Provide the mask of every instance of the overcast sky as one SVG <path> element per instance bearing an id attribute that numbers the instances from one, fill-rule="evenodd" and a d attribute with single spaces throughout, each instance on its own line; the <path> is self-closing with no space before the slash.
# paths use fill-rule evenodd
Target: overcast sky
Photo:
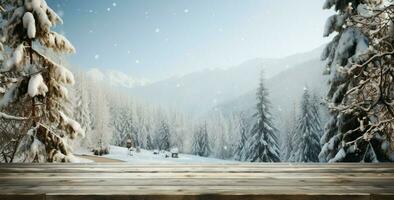
<path id="1" fill-rule="evenodd" d="M 322 10 L 323 0 L 61 0 L 47 0 L 50 5 L 63 17 L 64 25 L 57 27 L 57 31 L 63 32 L 75 46 L 78 52 L 70 57 L 71 64 L 84 68 L 115 69 L 131 75 L 156 80 L 205 68 L 224 67 L 233 66 L 257 57 L 270 58 L 281 57 L 310 50 L 319 46 L 326 42 L 322 35 L 325 19 L 333 12 Z"/>

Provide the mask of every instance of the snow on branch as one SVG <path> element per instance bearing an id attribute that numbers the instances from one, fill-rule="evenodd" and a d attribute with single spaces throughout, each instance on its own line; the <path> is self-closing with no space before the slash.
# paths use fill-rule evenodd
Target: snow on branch
<path id="1" fill-rule="evenodd" d="M 331 33 L 338 30 L 342 28 L 343 24 L 344 24 L 347 17 L 346 15 L 340 15 L 334 14 L 336 15 L 333 15 L 327 19 L 323 35 L 324 37 L 328 37 Z"/>
<path id="2" fill-rule="evenodd" d="M 28 89 L 28 93 L 30 97 L 33 97 L 41 95 L 41 96 L 45 96 L 48 91 L 48 88 L 44 82 L 43 78 L 41 74 L 42 73 L 39 73 L 32 76 L 31 77 L 29 81 Z"/>
<path id="3" fill-rule="evenodd" d="M 4 64 L 2 70 L 1 68 L 0 72 L 5 72 L 9 71 L 14 67 L 19 67 L 23 60 L 24 56 L 24 48 L 25 48 L 23 44 L 19 44 L 12 54 L 10 58 L 6 60 Z"/>
<path id="4" fill-rule="evenodd" d="M 2 112 L 0 112 L 0 119 L 13 120 L 25 120 L 28 118 L 23 117 L 19 117 L 6 114 Z"/>
<path id="5" fill-rule="evenodd" d="M 46 35 L 48 36 L 44 38 L 45 37 L 40 38 L 40 42 L 46 46 L 53 49 L 53 50 L 57 52 L 74 53 L 76 52 L 75 48 L 67 38 L 62 35 L 52 31 Z"/>
<path id="6" fill-rule="evenodd" d="M 85 136 L 85 132 L 84 131 L 80 125 L 79 123 L 65 115 L 63 112 L 59 112 L 62 119 L 63 124 L 71 130 L 73 134 L 71 136 L 73 139 L 74 137 L 79 135 L 79 136 L 83 137 Z"/>
<path id="7" fill-rule="evenodd" d="M 54 78 L 58 81 L 64 84 L 68 84 L 73 85 L 75 82 L 74 77 L 71 71 L 70 71 L 66 68 L 62 66 L 58 65 L 56 66 L 54 66 Z"/>
<path id="8" fill-rule="evenodd" d="M 39 141 L 41 141 L 41 143 L 45 145 L 45 147 L 47 154 L 47 158 L 49 162 L 73 162 L 73 158 L 72 154 L 70 154 L 68 145 L 65 143 L 64 139 L 53 132 L 47 127 L 44 125 L 40 123 L 39 122 L 36 128 L 36 136 Z"/>
<path id="9" fill-rule="evenodd" d="M 40 28 L 46 32 L 48 32 L 51 27 L 57 24 L 62 24 L 63 22 L 61 18 L 48 6 L 45 0 L 29 0 L 25 1 L 25 9 L 34 13 L 35 13 L 38 18 L 38 23 L 40 26 Z"/>
<path id="10" fill-rule="evenodd" d="M 37 56 L 40 60 L 42 60 L 43 63 L 42 64 L 47 67 L 48 66 L 58 66 L 60 65 L 56 63 L 49 58 L 39 52 L 33 48 L 31 48 L 32 53 Z"/>
<path id="11" fill-rule="evenodd" d="M 26 12 L 23 17 L 23 26 L 26 30 L 27 28 L 27 34 L 30 39 L 32 39 L 36 37 L 36 29 L 35 20 L 33 14 L 29 12 Z"/>

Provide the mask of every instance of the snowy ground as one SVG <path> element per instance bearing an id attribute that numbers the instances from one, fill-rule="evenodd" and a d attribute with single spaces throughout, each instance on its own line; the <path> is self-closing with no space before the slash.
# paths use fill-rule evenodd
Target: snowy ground
<path id="1" fill-rule="evenodd" d="M 123 147 L 111 146 L 110 154 L 102 156 L 102 157 L 119 160 L 132 164 L 162 164 L 185 163 L 236 163 L 237 161 L 224 160 L 212 158 L 203 157 L 187 154 L 179 154 L 179 158 L 174 158 L 168 157 L 166 158 L 164 152 L 157 155 L 153 154 L 153 151 L 150 151 L 142 149 L 139 153 L 135 152 L 131 153 L 134 154 L 129 156 L 128 149 Z M 88 155 L 92 155 L 92 153 L 86 151 L 84 152 L 77 152 L 80 154 L 82 153 Z"/>

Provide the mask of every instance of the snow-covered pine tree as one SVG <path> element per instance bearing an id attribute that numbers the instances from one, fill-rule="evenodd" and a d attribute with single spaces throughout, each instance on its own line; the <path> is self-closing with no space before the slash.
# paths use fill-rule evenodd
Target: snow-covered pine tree
<path id="1" fill-rule="evenodd" d="M 76 77 L 77 83 L 75 84 L 74 93 L 74 116 L 75 120 L 79 122 L 85 133 L 85 138 L 82 139 L 80 145 L 84 147 L 92 147 L 92 144 L 90 140 L 92 138 L 91 133 L 92 135 L 91 129 L 92 131 L 92 118 L 91 120 L 92 113 L 90 107 L 91 109 L 91 93 L 90 82 L 88 78 L 83 72 L 78 72 L 76 73 Z"/>
<path id="2" fill-rule="evenodd" d="M 319 130 L 319 142 L 324 132 L 322 124 L 322 119 L 324 119 L 324 112 L 322 112 L 322 101 L 321 97 L 318 96 L 317 92 L 313 90 L 311 93 L 311 97 L 310 102 L 311 100 L 311 105 L 312 113 L 314 116 L 316 128 L 317 129 Z"/>
<path id="3" fill-rule="evenodd" d="M 160 124 L 160 126 L 157 133 L 158 142 L 158 146 L 159 150 L 163 150 L 168 151 L 170 150 L 170 131 L 168 123 L 166 121 L 162 120 Z"/>
<path id="4" fill-rule="evenodd" d="M 211 135 L 210 142 L 212 142 L 210 146 L 213 147 L 212 150 L 212 154 L 215 158 L 224 159 L 228 159 L 233 157 L 233 153 L 232 146 L 230 139 L 231 134 L 230 133 L 231 128 L 230 125 L 231 124 L 229 119 L 224 118 L 224 117 L 220 112 L 216 112 L 211 118 L 207 127 L 208 127 L 208 132 L 210 133 L 214 133 L 214 135 Z"/>
<path id="5" fill-rule="evenodd" d="M 46 161 L 51 162 L 73 162 L 72 150 L 67 142 L 79 135 L 84 136 L 84 131 L 76 121 L 68 117 L 71 112 L 67 104 L 68 94 L 67 85 L 74 85 L 74 77 L 68 69 L 52 61 L 49 57 L 42 54 L 40 50 L 51 51 L 58 56 L 62 53 L 72 53 L 76 51 L 71 43 L 63 36 L 51 30 L 53 26 L 62 22 L 61 18 L 48 6 L 45 0 L 22 0 L 18 1 L 1 1 L 6 11 L 2 14 L 3 22 L 1 28 L 2 32 L 1 43 L 11 51 L 1 66 L 0 73 L 12 77 L 15 81 L 11 83 L 1 98 L 0 111 L 10 114 L 27 118 L 24 124 L 14 129 L 15 135 L 24 134 L 19 144 L 16 162 Z"/>
<path id="6" fill-rule="evenodd" d="M 238 142 L 234 151 L 234 159 L 240 161 L 244 161 L 244 158 L 242 154 L 244 148 L 245 148 L 248 137 L 248 125 L 247 120 L 244 113 L 240 113 L 236 122 L 237 124 L 237 130 L 239 135 Z"/>
<path id="7" fill-rule="evenodd" d="M 147 150 L 153 150 L 154 148 L 154 147 L 151 136 L 150 135 L 149 133 L 146 138 L 146 146 L 145 146 Z"/>
<path id="8" fill-rule="evenodd" d="M 16 149 L 23 135 L 19 133 L 20 126 L 24 124 L 26 119 L 25 117 L 19 117 L 0 112 L 0 163 L 12 163 L 14 160 Z M 7 90 L 9 90 L 12 86 L 17 80 L 13 74 L 9 73 L 0 73 L 0 111 L 4 111 L 1 108 L 4 100 L 4 96 Z M 10 1 L 1 0 L 0 3 L 0 23 L 2 28 L 6 22 L 8 18 L 6 10 L 1 6 L 10 6 Z M 4 61 L 8 59 L 8 55 L 4 48 L 3 44 L 0 40 L 0 66 L 4 65 Z"/>
<path id="9" fill-rule="evenodd" d="M 125 147 L 128 139 L 131 139 L 133 143 L 133 146 L 137 146 L 138 141 L 136 141 L 137 139 L 134 134 L 135 130 L 134 125 L 134 120 L 132 117 L 132 111 L 129 105 L 123 104 L 112 104 L 111 109 L 111 125 L 113 126 L 114 130 L 114 144 L 116 145 Z"/>
<path id="10" fill-rule="evenodd" d="M 289 160 L 296 162 L 319 162 L 318 155 L 321 149 L 320 142 L 319 144 L 320 136 L 322 131 L 320 125 L 320 120 L 318 114 L 315 112 L 318 110 L 317 105 L 313 102 L 308 89 L 304 87 L 304 92 L 301 103 L 300 108 L 300 113 L 298 117 L 297 122 L 296 128 L 294 134 L 292 138 L 293 143 L 292 144 L 292 154 Z"/>
<path id="11" fill-rule="evenodd" d="M 175 147 L 178 148 L 179 152 L 183 152 L 184 150 L 184 146 L 187 135 L 187 130 L 185 126 L 186 120 L 185 118 L 179 111 L 175 110 L 176 111 L 171 111 L 171 116 L 169 117 L 170 121 L 169 125 L 170 125 L 172 131 L 171 132 L 170 143 L 172 144 L 171 146 L 175 148 Z"/>
<path id="12" fill-rule="evenodd" d="M 331 117 L 325 128 L 325 132 L 321 140 L 322 150 L 318 157 L 324 162 L 363 162 L 394 161 L 394 146 L 393 142 L 394 124 L 394 111 L 393 107 L 394 97 L 393 57 L 394 51 L 393 47 L 394 35 L 393 21 L 394 15 L 394 4 L 392 0 L 354 0 L 350 1 L 340 0 L 326 0 L 323 9 L 329 9 L 333 7 L 337 13 L 327 20 L 324 36 L 328 36 L 335 32 L 337 33 L 326 47 L 321 58 L 326 61 L 327 71 L 330 75 L 329 84 L 330 88 L 327 97 L 327 101 Z"/>
<path id="13" fill-rule="evenodd" d="M 92 138 L 90 139 L 95 149 L 102 149 L 100 150 L 108 149 L 113 137 L 113 129 L 111 125 L 111 119 L 108 102 L 105 94 L 102 87 L 97 86 L 100 84 L 96 83 L 95 91 L 94 95 L 95 99 L 92 103 L 92 111 L 95 117 L 94 120 L 94 125 L 92 131 Z"/>
<path id="14" fill-rule="evenodd" d="M 285 123 L 285 134 L 283 138 L 282 147 L 281 157 L 282 161 L 290 161 L 290 156 L 292 155 L 293 149 L 293 138 L 295 133 L 296 125 L 296 104 L 294 103 L 293 107 Z"/>
<path id="15" fill-rule="evenodd" d="M 273 126 L 271 112 L 270 114 L 269 107 L 268 94 L 267 90 L 264 86 L 263 76 L 261 73 L 261 77 L 258 90 L 257 91 L 257 101 L 256 112 L 254 116 L 256 121 L 251 130 L 248 140 L 247 145 L 244 150 L 245 161 L 256 162 L 280 162 L 280 155 L 278 143 L 278 139 L 276 135 L 277 129 Z"/>
<path id="16" fill-rule="evenodd" d="M 197 128 L 198 129 L 194 132 L 192 146 L 192 154 L 200 156 L 207 157 L 211 154 L 211 150 L 209 142 L 208 134 L 207 125 L 205 122 L 204 124 Z"/>

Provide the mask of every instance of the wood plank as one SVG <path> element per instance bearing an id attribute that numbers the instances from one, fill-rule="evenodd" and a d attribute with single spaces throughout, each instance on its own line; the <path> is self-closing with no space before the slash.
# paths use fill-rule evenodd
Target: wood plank
<path id="1" fill-rule="evenodd" d="M 23 180 L 25 178 L 46 178 L 50 177 L 63 178 L 95 178 L 99 176 L 101 178 L 125 178 L 125 177 L 133 179 L 146 178 L 154 179 L 163 178 L 161 179 L 170 178 L 217 178 L 221 179 L 242 178 L 248 179 L 261 178 L 267 179 L 288 178 L 314 178 L 312 177 L 325 178 L 350 179 L 355 177 L 388 178 L 394 177 L 394 173 L 312 173 L 314 174 L 306 173 L 195 173 L 189 172 L 187 173 L 99 173 L 101 174 L 93 173 L 0 173 L 0 180 L 4 178 L 11 178 Z"/>
<path id="2" fill-rule="evenodd" d="M 318 177 L 316 178 L 296 178 L 274 179 L 254 179 L 236 178 L 232 179 L 204 178 L 176 178 L 154 179 L 141 179 L 119 178 L 78 178 L 80 179 L 74 178 L 26 178 L 21 181 L 20 179 L 1 179 L 0 186 L 21 186 L 25 185 L 30 186 L 60 186 L 64 185 L 73 186 L 89 186 L 93 185 L 98 186 L 105 186 L 110 185 L 115 186 L 158 186 L 162 185 L 171 186 L 198 186 L 202 185 L 209 186 L 286 186 L 297 185 L 317 187 L 320 186 L 371 186 L 369 185 L 377 186 L 381 185 L 390 186 L 394 186 L 394 177 L 381 179 L 377 178 L 363 178 L 341 179 L 329 178 L 323 179 Z"/>
<path id="3" fill-rule="evenodd" d="M 300 195 L 304 194 L 313 195 L 361 195 L 378 194 L 383 193 L 389 195 L 394 195 L 394 186 L 321 186 L 317 187 L 303 186 L 252 186 L 207 186 L 201 185 L 197 187 L 183 186 L 114 186 L 98 187 L 93 185 L 91 186 L 71 186 L 66 185 L 62 186 L 1 186 L 0 195 L 13 195 L 17 194 L 32 195 L 36 194 L 57 195 L 87 195 L 91 194 L 102 195 L 202 195 L 207 194 L 230 195 L 276 195 L 280 194 L 293 195 Z"/>
<path id="4" fill-rule="evenodd" d="M 163 168 L 186 167 L 195 167 L 218 168 L 233 168 L 237 167 L 268 168 L 279 168 L 283 167 L 296 168 L 304 168 L 306 167 L 313 168 L 311 167 L 324 169 L 329 168 L 390 168 L 394 168 L 394 163 L 365 163 L 361 164 L 355 163 L 237 163 L 225 164 L 227 163 L 219 164 L 176 164 L 154 165 L 133 164 L 129 163 L 99 163 L 101 164 L 93 163 L 66 163 L 62 164 L 42 163 L 22 164 L 24 163 L 14 163 L 10 164 L 0 164 L 0 168 L 13 168 L 17 167 L 22 168 L 40 167 L 41 168 L 53 168 L 74 167 L 74 168 L 94 166 L 94 167 L 107 168 L 117 167 L 140 168 Z"/>
<path id="5" fill-rule="evenodd" d="M 43 194 L 39 195 L 41 194 L 31 195 L 1 195 L 0 193 L 0 199 L 3 200 L 45 200 L 45 195 Z"/>
<path id="6" fill-rule="evenodd" d="M 142 196 L 134 195 L 126 195 L 122 196 L 118 195 L 100 196 L 95 195 L 73 196 L 68 196 L 50 195 L 46 196 L 46 200 L 102 200 L 109 200 L 107 199 L 116 200 L 370 200 L 370 195 L 348 195 L 344 196 L 332 195 L 220 195 L 210 194 L 208 195 L 177 195 L 179 196 L 171 195 L 146 195 Z"/>
<path id="7" fill-rule="evenodd" d="M 146 195 L 142 196 L 136 195 L 104 195 L 100 196 L 96 195 L 85 195 L 81 196 L 69 195 L 58 195 L 36 196 L 0 196 L 0 200 L 66 200 L 109 200 L 107 199 L 116 200 L 180 200 L 371 200 L 370 195 L 308 195 L 219 195 L 212 194 L 208 195 L 177 195 L 179 196 L 171 195 Z M 391 199 L 373 199 L 376 200 L 393 200 Z"/>
<path id="8" fill-rule="evenodd" d="M 356 164 L 350 163 L 330 165 L 312 164 L 265 164 L 259 165 L 249 164 L 219 165 L 215 164 L 203 165 L 132 165 L 115 163 L 117 164 L 87 164 L 81 165 L 73 164 L 69 165 L 55 164 L 24 164 L 0 165 L 0 200 L 23 199 L 45 200 L 52 199 L 120 199 L 224 199 L 228 200 L 235 199 L 266 199 L 270 200 L 297 199 L 303 200 L 320 199 L 343 199 L 394 200 L 394 165 L 390 163 L 374 164 Z"/>
<path id="9" fill-rule="evenodd" d="M 162 168 L 154 167 L 146 168 L 124 167 L 114 167 L 110 168 L 106 167 L 102 168 L 97 166 L 87 167 L 83 167 L 79 166 L 78 168 L 74 167 L 50 168 L 33 167 L 25 168 L 0 168 L 0 173 L 171 173 L 184 173 L 188 172 L 199 173 L 209 172 L 222 173 L 289 173 L 394 173 L 394 168 L 339 168 L 341 167 L 333 168 L 318 168 L 314 167 L 294 168 L 277 168 L 279 167 L 273 168 L 246 167 L 222 168 L 198 167 L 184 167 Z"/>

